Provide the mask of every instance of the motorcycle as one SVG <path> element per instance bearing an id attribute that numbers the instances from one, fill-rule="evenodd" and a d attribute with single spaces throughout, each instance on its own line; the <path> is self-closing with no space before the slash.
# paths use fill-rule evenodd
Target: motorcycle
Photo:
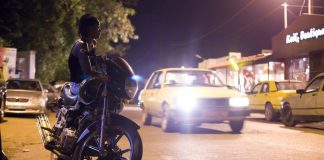
<path id="1" fill-rule="evenodd" d="M 94 159 L 121 160 L 141 160 L 143 149 L 141 137 L 138 132 L 140 127 L 133 121 L 119 114 L 122 110 L 124 106 L 123 102 L 134 98 L 137 91 L 137 82 L 133 79 L 134 73 L 130 65 L 122 58 L 118 56 L 107 56 L 103 58 L 97 55 L 94 59 L 96 71 L 109 77 L 104 80 L 98 76 L 89 78 L 83 81 L 80 86 L 79 94 L 75 96 L 70 93 L 70 84 L 66 82 L 61 91 L 61 96 L 57 103 L 59 109 L 56 115 L 57 119 L 55 124 L 52 128 L 47 117 L 44 113 L 36 117 L 37 126 L 45 148 L 50 151 L 57 159 L 68 160 Z"/>

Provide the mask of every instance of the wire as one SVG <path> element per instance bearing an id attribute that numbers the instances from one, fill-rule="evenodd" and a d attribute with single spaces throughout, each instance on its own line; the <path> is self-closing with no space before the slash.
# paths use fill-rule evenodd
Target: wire
<path id="1" fill-rule="evenodd" d="M 231 17 L 225 21 L 221 24 L 217 26 L 211 30 L 209 31 L 197 38 L 184 43 L 174 44 L 171 46 L 181 46 L 189 44 L 203 39 L 213 33 L 217 31 L 233 20 L 233 19 L 239 15 L 246 9 L 253 4 L 255 0 L 251 0 L 247 5 L 242 8 Z"/>
<path id="2" fill-rule="evenodd" d="M 302 8 L 308 8 L 308 6 L 294 5 L 288 5 L 288 7 Z M 316 8 L 323 9 L 324 7 L 324 6 L 312 6 L 312 8 Z"/>
<path id="3" fill-rule="evenodd" d="M 273 14 L 282 7 L 280 6 L 279 6 L 270 11 L 266 14 L 262 16 L 262 17 L 258 19 L 253 21 L 253 23 L 248 24 L 242 27 L 239 27 L 241 28 L 237 31 L 241 34 L 239 35 L 234 33 L 229 36 L 225 37 L 230 40 L 231 40 L 238 36 L 239 37 L 240 37 L 245 34 L 249 32 L 250 32 L 250 30 L 254 28 L 252 27 L 258 24 L 269 16 Z M 223 41 L 225 40 L 223 39 L 222 39 Z"/>
<path id="4" fill-rule="evenodd" d="M 305 4 L 305 0 L 304 0 L 302 5 L 300 9 L 299 16 L 301 16 L 302 10 Z"/>

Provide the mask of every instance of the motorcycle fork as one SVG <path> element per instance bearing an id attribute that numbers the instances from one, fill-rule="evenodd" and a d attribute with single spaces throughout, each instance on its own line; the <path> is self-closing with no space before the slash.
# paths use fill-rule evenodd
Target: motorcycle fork
<path id="1" fill-rule="evenodd" d="M 99 142 L 99 152 L 101 157 L 104 157 L 107 153 L 106 154 L 104 149 L 105 145 L 105 128 L 107 121 L 108 118 L 109 120 L 109 113 L 107 112 L 108 108 L 108 98 L 107 83 L 104 84 L 104 89 L 101 96 L 103 97 L 103 106 L 101 115 L 100 120 L 100 127 L 99 131 L 100 135 Z"/>

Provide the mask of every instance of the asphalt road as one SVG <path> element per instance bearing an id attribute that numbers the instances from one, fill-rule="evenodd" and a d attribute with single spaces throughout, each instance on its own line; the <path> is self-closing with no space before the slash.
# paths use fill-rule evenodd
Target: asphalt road
<path id="1" fill-rule="evenodd" d="M 241 134 L 232 134 L 230 128 L 227 124 L 203 124 L 199 127 L 183 126 L 178 133 L 163 133 L 160 127 L 160 119 L 153 119 L 153 126 L 141 126 L 140 133 L 142 137 L 144 147 L 143 160 L 214 160 L 218 159 L 223 160 L 271 160 L 275 159 L 286 160 L 319 160 L 324 159 L 324 130 L 319 128 L 323 128 L 321 124 L 314 124 L 300 125 L 294 128 L 286 128 L 279 122 L 268 123 L 264 121 L 262 114 L 252 114 L 246 122 Z M 1 130 L 3 143 L 3 147 L 10 160 L 43 160 L 50 159 L 50 153 L 43 148 L 36 126 L 35 119 L 31 116 L 12 116 L 4 118 L 6 121 L 1 123 Z M 140 124 L 141 111 L 136 107 L 126 107 L 122 113 Z M 54 114 L 49 114 L 52 125 L 55 119 Z"/>

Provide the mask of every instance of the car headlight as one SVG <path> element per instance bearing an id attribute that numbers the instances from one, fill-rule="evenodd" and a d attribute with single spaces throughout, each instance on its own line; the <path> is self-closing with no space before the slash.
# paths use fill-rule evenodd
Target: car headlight
<path id="1" fill-rule="evenodd" d="M 196 98 L 192 97 L 182 96 L 180 96 L 176 98 L 176 104 L 179 108 L 179 109 L 187 111 L 189 111 L 195 108 L 196 108 L 198 103 Z"/>
<path id="2" fill-rule="evenodd" d="M 229 105 L 233 107 L 245 107 L 249 105 L 249 99 L 246 97 L 238 97 L 236 98 L 230 98 L 229 101 Z"/>
<path id="3" fill-rule="evenodd" d="M 136 93 L 138 88 L 137 81 L 131 78 L 129 78 L 125 80 L 125 91 L 127 95 L 130 99 L 135 97 Z"/>
<path id="4" fill-rule="evenodd" d="M 41 97 L 35 97 L 31 99 L 31 102 L 34 104 L 40 104 L 40 106 L 45 106 L 45 102 L 46 100 Z"/>

